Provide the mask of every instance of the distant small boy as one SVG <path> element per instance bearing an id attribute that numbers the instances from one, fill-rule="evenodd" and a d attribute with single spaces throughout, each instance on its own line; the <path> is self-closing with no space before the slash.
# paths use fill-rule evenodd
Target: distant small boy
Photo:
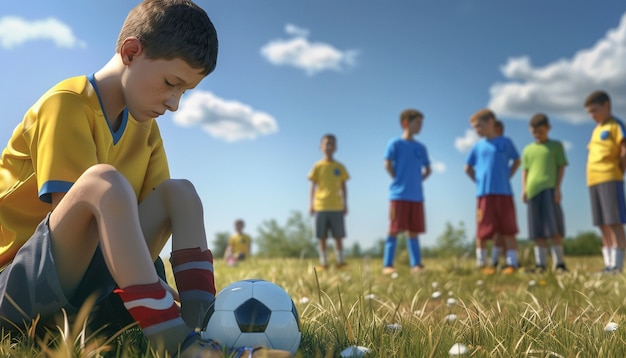
<path id="1" fill-rule="evenodd" d="M 502 235 L 506 248 L 505 256 L 506 266 L 501 273 L 510 274 L 516 271 L 518 264 L 516 235 L 518 231 L 510 179 L 514 175 L 520 164 L 519 155 L 511 140 L 504 136 L 497 136 L 495 129 L 496 118 L 494 113 L 488 109 L 483 109 L 470 116 L 470 123 L 478 135 L 483 138 L 472 147 L 466 162 L 465 172 L 476 185 L 477 207 L 477 231 L 476 264 L 487 274 L 495 274 L 495 269 L 487 264 L 486 258 L 487 252 L 486 242 L 497 234 Z"/>
<path id="2" fill-rule="evenodd" d="M 604 264 L 603 272 L 614 273 L 623 271 L 624 251 L 626 244 L 625 234 L 623 226 L 626 221 L 626 207 L 624 195 L 624 184 L 623 179 L 626 166 L 626 143 L 625 128 L 623 122 L 615 117 L 611 111 L 611 102 L 607 93 L 603 91 L 595 91 L 588 96 L 584 104 L 587 112 L 596 123 L 588 145 L 587 172 L 587 184 L 589 188 L 593 220 L 593 224 L 600 227 L 602 234 L 602 249 Z"/>
<path id="3" fill-rule="evenodd" d="M 320 262 L 319 270 L 328 269 L 327 248 L 327 240 L 329 232 L 334 239 L 337 267 L 342 268 L 346 266 L 342 242 L 345 236 L 345 222 L 344 218 L 348 211 L 347 202 L 347 191 L 346 182 L 350 177 L 344 165 L 333 158 L 337 148 L 337 138 L 332 134 L 325 134 L 321 140 L 321 150 L 325 156 L 315 164 L 307 176 L 311 183 L 309 213 L 315 217 L 315 236 L 317 237 Z"/>
<path id="4" fill-rule="evenodd" d="M 238 262 L 244 260 L 250 256 L 252 239 L 248 234 L 244 233 L 245 222 L 241 219 L 237 219 L 234 224 L 235 232 L 229 239 L 225 252 L 225 258 L 228 266 L 236 266 Z"/>
<path id="5" fill-rule="evenodd" d="M 411 268 L 411 272 L 416 273 L 422 271 L 421 251 L 417 234 L 425 232 L 425 217 L 424 212 L 422 183 L 431 173 L 430 163 L 426 147 L 421 143 L 415 140 L 414 136 L 421 131 L 424 116 L 420 111 L 413 109 L 406 109 L 400 115 L 400 122 L 402 129 L 402 137 L 394 138 L 388 143 L 385 154 L 385 168 L 393 180 L 390 186 L 390 220 L 389 233 L 384 247 L 383 274 L 391 274 L 395 272 L 394 261 L 398 233 L 408 232 L 408 242 L 407 246 Z"/>
<path id="6" fill-rule="evenodd" d="M 541 271 L 547 269 L 547 239 L 551 238 L 551 250 L 554 269 L 558 271 L 566 271 L 562 243 L 565 232 L 563 214 L 561 206 L 561 185 L 566 165 L 568 164 L 563 146 L 560 141 L 549 139 L 548 134 L 551 128 L 548 117 L 542 113 L 537 113 L 530 119 L 530 131 L 535 141 L 527 145 L 522 152 L 522 201 L 527 204 L 528 232 L 529 238 L 535 242 L 534 250 L 536 270 Z"/>

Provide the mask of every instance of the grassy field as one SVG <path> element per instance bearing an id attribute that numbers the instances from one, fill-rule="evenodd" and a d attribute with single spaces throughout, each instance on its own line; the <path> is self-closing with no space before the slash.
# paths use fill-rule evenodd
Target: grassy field
<path id="1" fill-rule="evenodd" d="M 626 330 L 622 327 L 626 313 L 626 275 L 599 275 L 601 257 L 568 259 L 569 273 L 530 274 L 519 272 L 515 274 L 486 276 L 476 270 L 472 259 L 448 259 L 426 260 L 427 272 L 410 275 L 407 263 L 398 262 L 398 277 L 382 276 L 380 260 L 368 259 L 350 260 L 348 269 L 315 272 L 315 261 L 290 259 L 252 259 L 230 268 L 219 260 L 215 263 L 217 291 L 235 281 L 251 278 L 265 279 L 280 285 L 290 294 L 300 313 L 303 335 L 298 357 L 339 357 L 341 351 L 350 346 L 362 346 L 371 350 L 365 357 L 448 357 L 450 348 L 456 343 L 464 344 L 469 350 L 467 357 L 626 357 Z M 17 346 L 5 341 L 0 347 L 0 356 L 99 356 L 99 351 L 112 350 L 108 356 L 150 356 L 149 354 L 110 348 L 120 342 L 98 340 L 92 337 L 81 337 L 77 331 L 67 333 L 60 350 L 43 352 L 44 343 L 24 339 Z M 620 327 L 611 333 L 604 330 L 609 322 L 616 322 Z M 128 335 L 122 335 L 121 339 L 128 339 Z"/>

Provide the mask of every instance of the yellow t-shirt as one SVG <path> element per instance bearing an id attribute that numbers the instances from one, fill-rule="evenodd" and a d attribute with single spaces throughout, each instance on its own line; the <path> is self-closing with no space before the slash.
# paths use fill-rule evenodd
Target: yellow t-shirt
<path id="1" fill-rule="evenodd" d="M 250 253 L 251 237 L 245 233 L 239 234 L 236 233 L 231 236 L 229 240 L 229 244 L 232 250 L 232 254 L 236 256 L 244 253 L 245 257 L 249 257 Z"/>
<path id="2" fill-rule="evenodd" d="M 592 133 L 588 146 L 587 171 L 587 185 L 590 186 L 606 182 L 615 181 L 623 181 L 623 174 L 620 168 L 620 146 L 621 142 L 625 137 L 625 131 L 624 124 L 616 118 L 612 118 L 604 123 L 596 125 Z"/>
<path id="3" fill-rule="evenodd" d="M 343 183 L 349 179 L 349 175 L 346 169 L 340 162 L 334 161 L 328 161 L 324 159 L 316 162 L 308 175 L 308 179 L 315 183 L 314 206 L 314 211 L 342 211 L 344 208 L 342 188 Z"/>
<path id="4" fill-rule="evenodd" d="M 18 250 L 33 233 L 39 223 L 51 209 L 51 192 L 67 192 L 80 175 L 91 166 L 101 163 L 113 165 L 127 178 L 137 197 L 138 203 L 158 185 L 169 178 L 169 170 L 161 136 L 155 120 L 142 123 L 137 121 L 125 112 L 120 128 L 113 132 L 104 116 L 96 90 L 85 75 L 62 81 L 45 93 L 27 112 L 22 121 L 15 129 L 0 159 L 0 267 L 10 262 Z"/>

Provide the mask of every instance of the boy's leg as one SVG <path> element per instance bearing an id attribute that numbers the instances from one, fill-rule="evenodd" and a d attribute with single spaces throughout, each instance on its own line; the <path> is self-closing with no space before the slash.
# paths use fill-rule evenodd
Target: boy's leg
<path id="1" fill-rule="evenodd" d="M 336 256 L 337 256 L 336 260 L 338 265 L 341 266 L 345 265 L 344 258 L 343 239 L 340 237 L 335 237 L 334 239 Z"/>
<path id="2" fill-rule="evenodd" d="M 202 203 L 193 185 L 188 180 L 168 180 L 161 184 L 139 204 L 139 214 L 142 230 L 151 253 L 154 257 L 158 255 L 171 233 L 172 239 L 172 254 L 170 259 L 176 283 L 181 298 L 181 314 L 187 325 L 193 328 L 201 327 L 204 322 L 204 314 L 214 300 L 216 292 L 214 278 L 212 253 L 207 247 Z"/>
<path id="3" fill-rule="evenodd" d="M 83 277 L 98 245 L 110 274 L 121 289 L 121 296 L 127 309 L 138 322 L 154 348 L 174 352 L 191 330 L 187 327 L 180 316 L 172 295 L 161 286 L 140 225 L 138 208 L 134 191 L 124 177 L 110 165 L 97 165 L 88 169 L 76 182 L 50 215 L 50 226 L 52 251 L 60 284 L 67 297 L 72 297 Z"/>
<path id="4" fill-rule="evenodd" d="M 330 230 L 333 236 L 335 245 L 336 260 L 339 267 L 344 266 L 344 253 L 342 240 L 346 236 L 345 227 L 344 217 L 344 213 L 340 211 L 334 211 L 329 213 L 328 223 L 329 223 Z"/>
<path id="5" fill-rule="evenodd" d="M 551 251 L 553 263 L 553 268 L 556 269 L 566 270 L 564 259 L 563 238 L 561 235 L 557 235 L 552 238 L 551 243 Z"/>
<path id="6" fill-rule="evenodd" d="M 547 240 L 544 238 L 535 238 L 534 243 L 535 244 L 534 248 L 535 264 L 537 268 L 544 269 L 547 267 L 547 250 L 548 252 L 547 244 Z"/>
<path id="7" fill-rule="evenodd" d="M 318 238 L 318 249 L 319 255 L 320 265 L 324 267 L 328 266 L 327 251 L 327 238 Z"/>
<path id="8" fill-rule="evenodd" d="M 407 243 L 407 247 L 409 256 L 410 266 L 415 271 L 419 271 L 422 267 L 421 253 L 421 249 L 419 243 L 418 233 L 414 232 L 409 232 L 409 238 Z"/>
<path id="9" fill-rule="evenodd" d="M 492 265 L 496 268 L 499 264 L 499 261 L 500 255 L 504 253 L 504 248 L 505 244 L 504 241 L 499 233 L 494 234 L 491 256 Z"/>

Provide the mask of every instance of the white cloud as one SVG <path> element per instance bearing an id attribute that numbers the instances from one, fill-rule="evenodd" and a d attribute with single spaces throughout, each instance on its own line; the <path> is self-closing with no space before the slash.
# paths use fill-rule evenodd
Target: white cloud
<path id="1" fill-rule="evenodd" d="M 471 148 L 480 138 L 473 129 L 466 129 L 464 136 L 460 137 L 456 137 L 454 142 L 455 148 L 459 151 L 463 153 L 468 152 Z"/>
<path id="2" fill-rule="evenodd" d="M 294 36 L 289 39 L 279 39 L 273 40 L 261 48 L 261 55 L 271 63 L 278 66 L 284 65 L 293 67 L 304 70 L 309 75 L 313 75 L 319 72 L 330 70 L 338 71 L 355 66 L 358 52 L 354 50 L 348 50 L 342 51 L 327 43 L 315 42 L 311 42 L 307 39 L 309 31 L 288 23 L 285 29 L 286 33 Z"/>
<path id="3" fill-rule="evenodd" d="M 435 173 L 444 173 L 446 170 L 446 164 L 440 161 L 432 161 L 431 164 L 432 171 Z"/>
<path id="4" fill-rule="evenodd" d="M 600 89 L 607 91 L 611 97 L 614 113 L 626 113 L 626 13 L 624 13 L 618 27 L 610 30 L 590 48 L 580 50 L 570 58 L 560 59 L 541 67 L 533 67 L 531 59 L 527 56 L 511 58 L 500 69 L 507 81 L 493 84 L 490 89 L 491 98 L 488 106 L 496 112 L 498 116 L 527 119 L 537 112 L 545 112 L 550 116 L 573 123 L 581 123 L 589 120 L 582 104 L 588 94 L 595 90 Z"/>
<path id="5" fill-rule="evenodd" d="M 253 139 L 260 135 L 267 135 L 275 132 L 279 129 L 276 120 L 269 114 L 255 110 L 249 106 L 237 101 L 230 101 L 219 98 L 209 92 L 195 90 L 187 97 L 182 100 L 180 107 L 174 114 L 174 122 L 183 126 L 193 126 L 197 125 L 214 137 L 223 139 L 230 142 L 246 139 Z"/>
<path id="6" fill-rule="evenodd" d="M 57 47 L 65 48 L 86 47 L 85 43 L 75 37 L 70 27 L 55 18 L 49 18 L 42 20 L 29 21 L 18 17 L 10 16 L 0 17 L 0 47 L 7 49 L 11 49 L 30 41 L 43 40 L 50 40 L 54 42 Z"/>

